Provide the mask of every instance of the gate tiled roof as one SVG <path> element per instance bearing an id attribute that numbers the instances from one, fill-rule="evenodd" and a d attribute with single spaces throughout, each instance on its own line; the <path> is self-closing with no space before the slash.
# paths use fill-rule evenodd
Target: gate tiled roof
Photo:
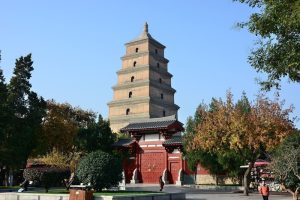
<path id="1" fill-rule="evenodd" d="M 164 141 L 162 145 L 165 146 L 176 146 L 180 145 L 178 146 L 182 145 L 182 137 L 178 137 L 178 136 L 176 137 L 172 137 L 172 138 L 165 141 Z"/>
<path id="2" fill-rule="evenodd" d="M 132 122 L 130 123 L 119 131 L 124 132 L 137 131 L 152 130 L 167 130 L 173 127 L 174 125 L 178 129 L 177 132 L 183 130 L 182 123 L 177 120 L 175 116 L 167 116 L 169 117 L 155 118 L 147 119 L 142 121 Z"/>

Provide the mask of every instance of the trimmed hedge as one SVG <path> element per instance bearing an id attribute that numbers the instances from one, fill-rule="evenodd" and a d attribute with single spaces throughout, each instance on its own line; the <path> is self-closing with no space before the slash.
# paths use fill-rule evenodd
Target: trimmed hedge
<path id="1" fill-rule="evenodd" d="M 32 181 L 44 187 L 46 192 L 48 192 L 49 188 L 55 186 L 61 186 L 64 179 L 68 179 L 70 175 L 70 171 L 65 169 L 61 169 L 53 167 L 33 167 L 31 168 L 26 168 L 23 173 L 23 176 L 25 180 Z"/>
<path id="2" fill-rule="evenodd" d="M 81 182 L 86 185 L 90 184 L 95 191 L 100 191 L 104 188 L 108 188 L 112 187 L 117 186 L 122 179 L 122 167 L 120 158 L 101 151 L 96 151 L 89 154 L 83 158 L 79 163 L 78 167 L 76 171 L 76 175 Z"/>

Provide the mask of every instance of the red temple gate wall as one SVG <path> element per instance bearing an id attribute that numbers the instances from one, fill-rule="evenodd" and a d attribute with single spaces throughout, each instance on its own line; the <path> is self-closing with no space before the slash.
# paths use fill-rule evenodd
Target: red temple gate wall
<path id="1" fill-rule="evenodd" d="M 181 153 L 177 152 L 179 153 L 168 153 L 168 165 L 169 177 L 168 177 L 170 185 L 171 184 L 175 184 L 178 179 L 179 172 L 182 167 L 182 164 Z"/>
<path id="2" fill-rule="evenodd" d="M 178 161 L 179 162 L 170 161 L 169 164 L 169 183 L 171 184 L 175 184 L 177 179 L 178 179 L 178 175 L 180 168 L 180 162 Z"/>
<path id="3" fill-rule="evenodd" d="M 150 151 L 146 151 L 140 155 L 141 157 L 140 166 L 141 170 L 140 170 L 142 182 L 145 183 L 157 183 L 159 182 L 159 178 L 162 174 L 165 168 L 165 161 L 164 152 L 162 151 L 158 151 L 154 152 Z"/>

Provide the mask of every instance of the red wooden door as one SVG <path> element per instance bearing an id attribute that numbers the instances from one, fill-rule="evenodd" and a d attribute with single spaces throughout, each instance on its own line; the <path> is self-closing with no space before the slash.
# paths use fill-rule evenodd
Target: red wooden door
<path id="1" fill-rule="evenodd" d="M 180 169 L 180 162 L 170 162 L 169 165 L 170 176 L 169 179 L 170 184 L 175 184 L 178 178 L 178 174 Z"/>
<path id="2" fill-rule="evenodd" d="M 141 178 L 143 183 L 159 183 L 159 178 L 163 173 L 163 172 L 165 165 L 164 153 L 162 152 L 146 152 L 142 154 L 141 155 Z"/>
<path id="3" fill-rule="evenodd" d="M 132 178 L 133 172 L 136 167 L 135 160 L 136 159 L 127 159 L 129 160 L 125 159 L 127 160 L 123 161 L 123 167 L 125 174 L 125 179 L 126 183 L 130 183 L 130 181 Z"/>

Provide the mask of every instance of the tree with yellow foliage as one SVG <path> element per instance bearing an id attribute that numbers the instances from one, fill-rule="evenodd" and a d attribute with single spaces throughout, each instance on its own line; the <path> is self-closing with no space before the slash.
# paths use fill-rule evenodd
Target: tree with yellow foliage
<path id="1" fill-rule="evenodd" d="M 75 141 L 77 136 L 81 129 L 87 129 L 90 125 L 95 123 L 96 119 L 96 116 L 94 112 L 84 110 L 78 107 L 74 107 L 67 103 L 58 103 L 53 100 L 49 100 L 47 103 L 47 113 L 43 120 L 42 125 L 42 129 L 39 135 L 38 145 L 35 151 L 37 155 L 43 155 L 55 149 L 60 152 L 64 154 L 69 152 L 74 151 Z"/>
<path id="2" fill-rule="evenodd" d="M 195 133 L 193 137 L 189 137 L 190 141 L 186 147 L 186 152 L 200 150 L 220 154 L 225 154 L 229 151 L 234 151 L 237 156 L 243 158 L 250 164 L 244 175 L 244 194 L 248 196 L 248 179 L 250 172 L 253 167 L 256 160 L 259 156 L 277 146 L 287 136 L 293 131 L 293 121 L 289 119 L 289 115 L 292 111 L 292 107 L 285 109 L 283 107 L 283 103 L 277 99 L 271 100 L 263 95 L 259 95 L 254 103 L 248 103 L 245 94 L 239 102 L 234 104 L 232 92 L 228 92 L 225 101 L 221 99 L 214 101 L 214 108 L 212 111 L 207 110 L 201 113 L 202 117 L 201 123 L 198 124 L 195 128 Z"/>

